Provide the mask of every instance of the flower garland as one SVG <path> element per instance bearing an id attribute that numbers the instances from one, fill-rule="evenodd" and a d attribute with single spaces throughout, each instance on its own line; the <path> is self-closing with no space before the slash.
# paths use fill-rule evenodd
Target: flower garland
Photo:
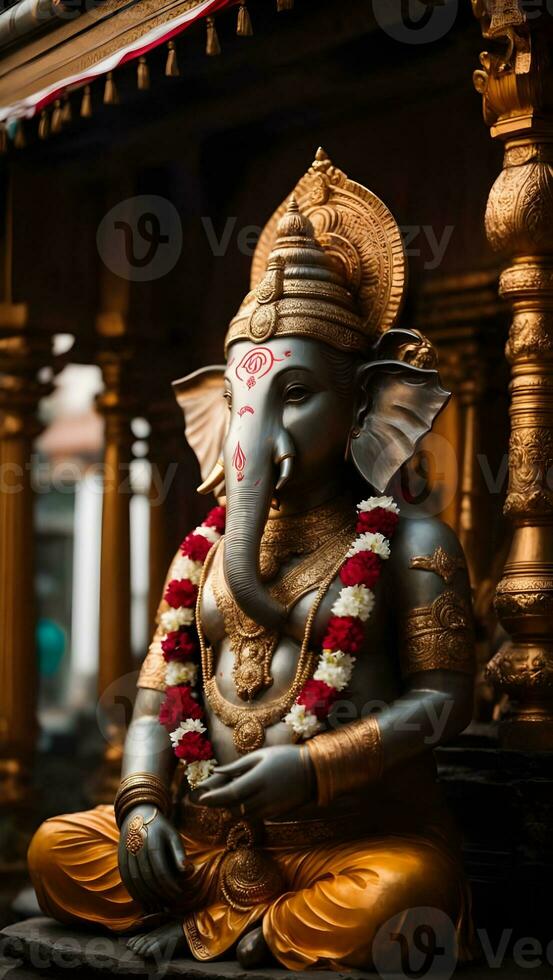
<path id="1" fill-rule="evenodd" d="M 283 720 L 292 730 L 296 738 L 308 739 L 320 731 L 339 693 L 348 687 L 356 659 L 364 641 L 364 624 L 371 614 L 375 600 L 373 589 L 380 576 L 383 561 L 390 556 L 390 540 L 398 523 L 399 509 L 391 497 L 371 497 L 357 505 L 356 537 L 339 572 L 342 588 L 333 606 L 322 645 L 322 651 L 313 677 L 307 681 L 292 707 Z M 205 712 L 198 699 L 199 643 L 195 623 L 195 608 L 203 565 L 210 549 L 220 539 L 225 527 L 225 507 L 214 507 L 202 524 L 186 537 L 181 546 L 182 555 L 176 560 L 172 570 L 175 577 L 168 583 L 164 596 L 169 608 L 161 614 L 160 624 L 165 633 L 161 641 L 162 653 L 167 664 L 165 697 L 160 709 L 159 720 L 167 729 L 176 755 L 183 765 L 190 786 L 194 788 L 210 776 L 217 764 L 204 722 Z"/>
<path id="2" fill-rule="evenodd" d="M 225 531 L 225 508 L 218 506 L 211 510 L 202 524 L 194 529 L 182 542 L 181 553 L 172 568 L 173 577 L 167 585 L 164 596 L 169 608 L 160 615 L 160 627 L 166 631 L 160 642 L 166 665 L 166 691 L 159 715 L 160 722 L 168 731 L 175 754 L 185 768 L 185 773 L 190 786 L 194 788 L 210 776 L 217 763 L 212 744 L 207 735 L 207 730 L 203 721 L 205 713 L 198 699 L 197 684 L 199 669 L 199 642 L 195 622 L 195 609 L 203 565 L 209 551 Z"/>
<path id="3" fill-rule="evenodd" d="M 322 652 L 312 679 L 308 680 L 284 720 L 298 737 L 308 739 L 324 728 L 324 722 L 338 696 L 349 684 L 356 659 L 354 655 L 361 650 L 364 640 L 364 624 L 371 614 L 375 601 L 373 589 L 380 576 L 382 564 L 390 555 L 390 539 L 393 535 L 399 518 L 399 508 L 391 497 L 371 497 L 357 505 L 356 537 L 338 574 L 343 585 L 333 606 L 322 645 Z"/>

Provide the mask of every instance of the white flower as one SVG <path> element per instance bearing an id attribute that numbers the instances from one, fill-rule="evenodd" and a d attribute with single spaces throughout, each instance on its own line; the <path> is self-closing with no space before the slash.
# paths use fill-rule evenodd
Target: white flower
<path id="1" fill-rule="evenodd" d="M 390 547 L 388 539 L 379 532 L 366 532 L 356 537 L 346 556 L 351 557 L 359 552 L 370 551 L 374 553 L 384 560 L 390 557 Z"/>
<path id="2" fill-rule="evenodd" d="M 221 536 L 217 530 L 213 527 L 200 525 L 195 530 L 193 533 L 196 534 L 201 535 L 213 543 L 215 543 L 219 540 Z"/>
<path id="3" fill-rule="evenodd" d="M 190 732 L 196 732 L 201 734 L 207 730 L 199 719 L 187 719 L 180 723 L 179 727 L 169 734 L 173 747 L 176 748 L 184 735 Z"/>
<path id="4" fill-rule="evenodd" d="M 295 703 L 283 720 L 299 736 L 308 739 L 321 730 L 323 726 L 314 714 L 306 710 L 304 705 Z"/>
<path id="5" fill-rule="evenodd" d="M 160 619 L 160 625 L 167 633 L 178 630 L 182 626 L 187 626 L 192 624 L 194 620 L 194 610 L 189 608 L 181 607 L 175 608 L 170 608 L 161 614 Z"/>
<path id="6" fill-rule="evenodd" d="M 217 764 L 217 759 L 211 759 L 209 760 L 202 760 L 193 762 L 186 765 L 185 771 L 188 782 L 191 788 L 195 789 L 198 785 L 206 780 L 210 776 Z"/>
<path id="7" fill-rule="evenodd" d="M 198 585 L 200 581 L 202 572 L 202 563 L 191 559 L 187 556 L 181 556 L 174 561 L 171 572 L 173 579 L 180 580 L 189 579 L 193 584 Z"/>
<path id="8" fill-rule="evenodd" d="M 345 586 L 341 591 L 331 610 L 332 614 L 343 617 L 348 616 L 358 617 L 363 621 L 367 620 L 372 610 L 375 601 L 373 593 L 364 585 Z"/>
<path id="9" fill-rule="evenodd" d="M 399 508 L 397 504 L 391 496 L 384 496 L 380 497 L 371 497 L 360 502 L 357 506 L 358 512 L 370 511 L 378 507 L 396 514 L 399 514 Z"/>
<path id="10" fill-rule="evenodd" d="M 181 663 L 177 661 L 172 661 L 167 666 L 165 675 L 165 679 L 167 686 L 174 686 L 188 683 L 195 686 L 198 668 L 194 663 L 187 661 Z"/>
<path id="11" fill-rule="evenodd" d="M 336 651 L 324 650 L 319 660 L 318 667 L 314 674 L 314 679 L 324 682 L 338 691 L 342 691 L 346 687 L 351 679 L 355 658 L 341 651 Z"/>

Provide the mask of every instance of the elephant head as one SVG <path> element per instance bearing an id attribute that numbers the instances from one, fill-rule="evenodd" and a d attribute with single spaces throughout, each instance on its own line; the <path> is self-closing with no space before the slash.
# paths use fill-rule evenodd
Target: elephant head
<path id="1" fill-rule="evenodd" d="M 450 395 L 440 385 L 432 350 L 418 332 L 394 328 L 382 336 L 366 358 L 337 351 L 320 341 L 301 337 L 275 338 L 259 346 L 243 340 L 231 345 L 227 366 L 207 368 L 178 383 L 190 440 L 199 458 L 203 477 L 208 476 L 206 463 L 214 463 L 215 482 L 220 484 L 217 461 L 223 458 L 227 509 L 225 544 L 226 573 L 230 588 L 241 608 L 255 621 L 276 628 L 285 614 L 261 582 L 258 559 L 260 542 L 272 502 L 276 501 L 283 511 L 307 509 L 333 497 L 351 483 L 352 466 L 374 492 L 383 492 L 402 464 L 410 458 Z M 204 485 L 213 488 L 208 477 Z"/>
<path id="2" fill-rule="evenodd" d="M 184 409 L 190 441 L 200 458 L 205 491 L 219 487 L 224 473 L 227 513 L 225 537 L 225 570 L 228 584 L 240 608 L 257 623 L 278 630 L 286 614 L 262 582 L 259 566 L 260 543 L 272 502 L 284 513 L 301 512 L 328 501 L 361 477 L 375 492 L 384 492 L 394 474 L 410 458 L 450 395 L 440 385 L 433 348 L 417 331 L 393 328 L 405 279 L 399 231 L 383 204 L 319 156 L 299 187 L 309 208 L 322 199 L 319 233 L 315 233 L 318 211 L 311 222 L 293 199 L 278 213 L 269 250 L 263 233 L 258 248 L 267 250 L 262 272 L 231 324 L 227 335 L 225 368 L 210 367 L 178 383 L 179 399 Z M 204 453 L 216 466 L 211 477 L 206 475 Z M 348 224 L 347 213 L 354 197 L 355 219 Z"/>

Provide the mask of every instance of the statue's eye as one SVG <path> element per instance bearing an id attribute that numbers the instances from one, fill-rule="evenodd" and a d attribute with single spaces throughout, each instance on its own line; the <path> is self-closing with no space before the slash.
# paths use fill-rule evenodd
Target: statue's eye
<path id="1" fill-rule="evenodd" d="M 230 410 L 232 406 L 232 396 L 230 391 L 228 390 L 223 391 L 223 396 L 227 403 L 227 405 L 229 409 Z"/>
<path id="2" fill-rule="evenodd" d="M 285 390 L 285 402 L 299 403 L 305 401 L 311 394 L 310 389 L 300 384 L 294 384 Z"/>

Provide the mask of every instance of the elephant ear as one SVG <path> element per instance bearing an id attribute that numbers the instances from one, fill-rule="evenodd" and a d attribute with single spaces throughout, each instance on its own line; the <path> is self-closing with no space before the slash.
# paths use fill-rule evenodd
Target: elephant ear
<path id="1" fill-rule="evenodd" d="M 198 459 L 202 478 L 205 481 L 222 455 L 222 448 L 228 423 L 229 413 L 223 396 L 225 365 L 212 365 L 196 371 L 176 381 L 172 385 L 176 399 L 184 414 L 186 439 Z"/>
<path id="2" fill-rule="evenodd" d="M 395 329 L 384 333 L 373 349 L 373 358 L 359 369 L 360 400 L 357 412 L 358 424 L 351 437 L 350 452 L 357 470 L 381 494 L 400 467 L 412 457 L 420 441 L 430 430 L 435 419 L 449 399 L 451 393 L 441 388 L 437 365 L 437 357 L 433 347 L 418 331 Z"/>

